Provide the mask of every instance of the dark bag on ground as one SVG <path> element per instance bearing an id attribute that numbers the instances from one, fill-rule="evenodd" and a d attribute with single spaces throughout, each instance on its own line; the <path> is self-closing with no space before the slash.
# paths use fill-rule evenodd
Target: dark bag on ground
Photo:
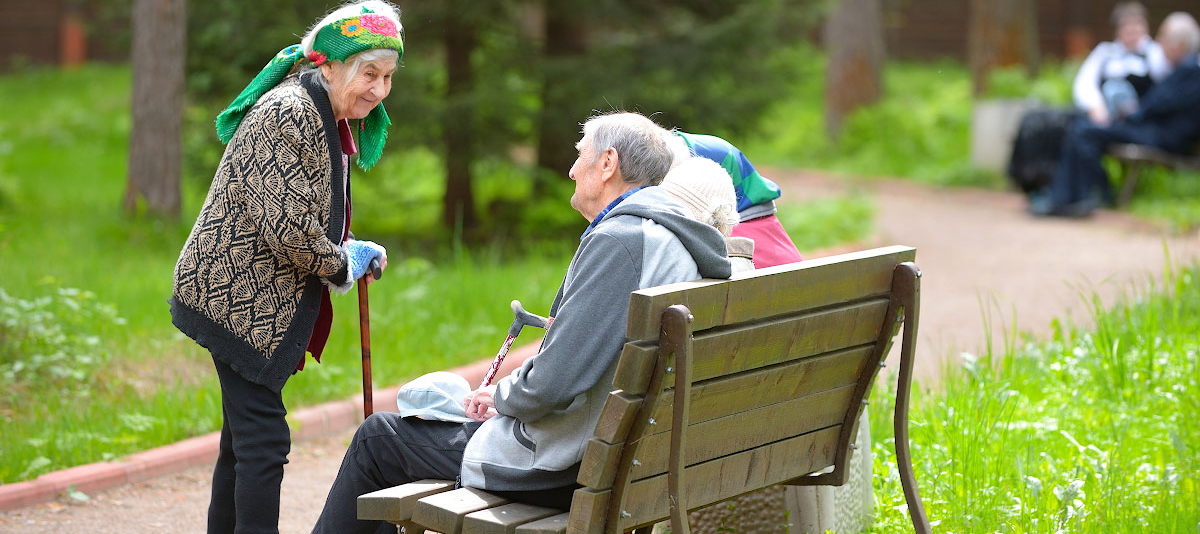
<path id="1" fill-rule="evenodd" d="M 1063 149 L 1063 144 L 1069 128 L 1073 122 L 1084 116 L 1083 112 L 1073 109 L 1040 108 L 1029 111 L 1022 118 L 1019 124 L 1008 168 L 1008 176 L 1017 187 L 1027 194 L 1043 187 L 1049 183 L 1056 171 Z"/>

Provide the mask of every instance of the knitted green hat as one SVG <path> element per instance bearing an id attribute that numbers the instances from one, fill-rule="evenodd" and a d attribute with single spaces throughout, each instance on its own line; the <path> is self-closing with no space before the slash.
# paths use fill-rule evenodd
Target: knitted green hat
<path id="1" fill-rule="evenodd" d="M 317 67 L 329 60 L 344 61 L 352 55 L 371 49 L 395 49 L 403 57 L 403 43 L 396 22 L 365 7 L 359 15 L 336 20 L 316 30 L 312 51 L 305 55 L 300 45 L 291 45 L 280 51 L 216 119 L 216 129 L 221 143 L 226 143 L 232 138 L 245 114 L 261 96 L 276 86 L 300 63 L 306 61 Z M 381 101 L 363 121 L 360 137 L 361 148 L 357 161 L 359 167 L 367 171 L 378 161 L 387 137 L 387 127 L 391 124 Z"/>

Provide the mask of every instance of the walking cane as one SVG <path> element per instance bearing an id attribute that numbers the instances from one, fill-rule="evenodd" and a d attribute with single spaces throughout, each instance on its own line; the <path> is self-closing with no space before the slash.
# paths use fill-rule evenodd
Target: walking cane
<path id="1" fill-rule="evenodd" d="M 359 311 L 360 321 L 360 336 L 362 355 L 363 389 L 363 407 L 364 419 L 373 413 L 373 392 L 371 370 L 371 360 L 368 289 L 365 274 L 358 282 Z M 372 260 L 370 267 L 371 275 L 377 280 L 381 279 L 382 272 L 378 260 Z"/>
<path id="2" fill-rule="evenodd" d="M 525 311 L 518 300 L 514 300 L 509 304 L 515 315 L 514 321 L 509 329 L 505 340 L 484 377 L 480 386 L 485 387 L 491 384 L 511 347 L 515 339 L 525 325 L 548 329 L 553 320 Z"/>

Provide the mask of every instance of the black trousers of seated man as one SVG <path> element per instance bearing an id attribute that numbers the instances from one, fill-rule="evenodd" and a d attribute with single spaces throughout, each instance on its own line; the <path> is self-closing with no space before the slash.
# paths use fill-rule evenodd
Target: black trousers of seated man
<path id="1" fill-rule="evenodd" d="M 416 417 L 403 418 L 393 412 L 375 413 L 361 424 L 347 450 L 319 519 L 312 532 L 316 534 L 374 534 L 395 533 L 395 526 L 385 521 L 362 521 L 357 519 L 357 498 L 361 495 L 382 489 L 422 479 L 456 480 L 459 476 L 463 454 L 468 441 L 481 424 L 477 422 L 457 423 L 424 420 Z M 568 509 L 573 486 L 540 491 L 489 492 L 521 502 L 561 509 Z"/>
<path id="2" fill-rule="evenodd" d="M 1102 159 L 1108 146 L 1117 143 L 1130 143 L 1153 146 L 1171 152 L 1186 153 L 1186 146 L 1163 142 L 1158 133 L 1158 129 L 1154 124 L 1140 123 L 1118 123 L 1107 126 L 1095 126 L 1083 117 L 1072 126 L 1064 144 L 1064 150 L 1058 170 L 1049 187 L 1050 197 L 1055 207 L 1059 208 L 1091 202 L 1092 204 L 1113 203 L 1114 197 L 1108 175 L 1102 164 Z"/>

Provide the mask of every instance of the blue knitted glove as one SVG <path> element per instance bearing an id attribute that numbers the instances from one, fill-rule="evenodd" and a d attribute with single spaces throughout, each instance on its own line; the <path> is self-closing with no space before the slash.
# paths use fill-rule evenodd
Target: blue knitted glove
<path id="1" fill-rule="evenodd" d="M 351 280 L 356 280 L 362 277 L 368 270 L 372 260 L 378 260 L 381 262 L 386 252 L 384 247 L 370 241 L 350 240 L 345 243 L 344 248 L 349 261 L 348 268 Z"/>

